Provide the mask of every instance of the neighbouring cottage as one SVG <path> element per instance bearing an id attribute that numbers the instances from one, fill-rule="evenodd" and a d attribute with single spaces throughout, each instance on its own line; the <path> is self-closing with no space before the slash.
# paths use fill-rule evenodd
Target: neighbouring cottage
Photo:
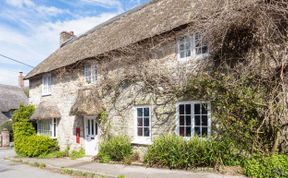
<path id="1" fill-rule="evenodd" d="M 128 135 L 136 149 L 143 150 L 152 143 L 153 139 L 161 134 L 175 133 L 186 138 L 194 136 L 205 137 L 211 135 L 214 128 L 210 102 L 192 97 L 178 96 L 172 93 L 184 83 L 188 73 L 196 73 L 202 69 L 202 63 L 208 60 L 211 49 L 210 41 L 205 39 L 201 29 L 194 29 L 195 17 L 201 19 L 202 12 L 195 11 L 199 5 L 203 5 L 200 1 L 188 0 L 156 0 L 136 8 L 111 19 L 104 23 L 97 26 L 86 33 L 78 37 L 71 32 L 61 32 L 60 37 L 60 48 L 31 71 L 25 78 L 29 79 L 30 102 L 36 105 L 36 110 L 30 119 L 37 122 L 37 133 L 50 136 L 58 140 L 61 149 L 64 150 L 68 146 L 73 149 L 84 148 L 88 156 L 97 154 L 99 147 L 99 142 L 110 135 Z M 213 6 L 218 6 L 218 2 L 208 2 Z M 213 12 L 206 9 L 208 14 Z"/>
<path id="2" fill-rule="evenodd" d="M 18 108 L 20 104 L 28 104 L 28 97 L 25 95 L 24 90 L 24 84 L 23 79 L 24 77 L 21 72 L 19 76 L 19 87 L 6 85 L 1 85 L 0 83 L 0 125 L 5 121 L 10 120 L 14 111 Z"/>

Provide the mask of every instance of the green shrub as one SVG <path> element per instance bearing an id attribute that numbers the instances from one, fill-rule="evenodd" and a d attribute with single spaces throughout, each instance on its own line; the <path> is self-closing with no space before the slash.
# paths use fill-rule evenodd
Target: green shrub
<path id="1" fill-rule="evenodd" d="M 114 161 L 123 161 L 125 157 L 130 156 L 132 153 L 132 146 L 128 137 L 122 136 L 115 136 L 117 137 L 112 137 L 108 140 L 101 143 L 100 146 L 100 150 L 98 156 L 99 159 L 103 161 L 107 161 L 110 159 Z"/>
<path id="2" fill-rule="evenodd" d="M 29 119 L 32 115 L 35 109 L 34 105 L 30 105 L 24 106 L 25 105 L 20 105 L 19 109 L 18 109 L 14 112 L 12 117 L 13 121 L 13 128 L 14 140 L 15 150 L 18 155 L 31 157 L 35 157 L 48 154 L 59 150 L 59 148 L 56 141 L 46 136 L 40 136 L 36 135 L 35 129 Z"/>
<path id="3" fill-rule="evenodd" d="M 203 167 L 213 167 L 225 164 L 230 162 L 236 158 L 235 154 L 230 149 L 234 147 L 226 142 L 212 139 L 201 139 L 197 137 L 194 137 L 187 141 L 183 139 L 185 138 L 174 135 L 166 135 L 158 138 L 154 140 L 153 144 L 149 147 L 147 152 L 145 156 L 145 163 L 150 166 L 166 167 L 173 168 L 178 168 Z"/>
<path id="4" fill-rule="evenodd" d="M 23 137 L 23 140 L 17 142 L 18 146 L 17 154 L 22 155 L 20 156 L 37 157 L 42 155 L 46 155 L 48 154 L 59 150 L 59 148 L 57 142 L 49 137 L 45 136 L 33 135 L 31 136 Z"/>
<path id="5" fill-rule="evenodd" d="M 73 150 L 70 155 L 69 155 L 72 160 L 73 160 L 84 157 L 85 155 L 85 151 L 82 147 L 79 151 Z"/>
<path id="6" fill-rule="evenodd" d="M 248 160 L 246 160 L 244 164 L 245 174 L 250 177 L 257 178 L 287 178 L 288 176 L 288 156 L 286 155 L 271 155 L 273 156 L 265 157 L 260 157 L 252 158 Z"/>

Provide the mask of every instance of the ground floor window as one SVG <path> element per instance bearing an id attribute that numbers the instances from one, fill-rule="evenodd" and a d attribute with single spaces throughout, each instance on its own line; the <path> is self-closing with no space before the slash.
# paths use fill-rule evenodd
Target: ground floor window
<path id="1" fill-rule="evenodd" d="M 146 144 L 151 142 L 151 107 L 149 106 L 139 106 L 135 107 L 135 126 L 135 142 L 140 143 Z"/>
<path id="2" fill-rule="evenodd" d="M 44 135 L 49 136 L 53 138 L 56 138 L 57 136 L 57 119 L 54 118 L 54 119 L 41 120 L 37 121 L 37 133 L 40 135 Z"/>
<path id="3" fill-rule="evenodd" d="M 200 137 L 205 137 L 211 134 L 211 107 L 209 102 L 182 102 L 177 104 L 177 131 L 180 136 L 187 137 L 196 136 L 196 135 Z"/>

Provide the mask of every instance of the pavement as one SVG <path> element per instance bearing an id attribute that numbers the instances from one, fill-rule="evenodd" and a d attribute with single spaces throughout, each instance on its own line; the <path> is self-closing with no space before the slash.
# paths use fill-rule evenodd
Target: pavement
<path id="1" fill-rule="evenodd" d="M 147 168 L 142 166 L 138 166 L 117 164 L 105 164 L 89 161 L 88 159 L 72 160 L 68 158 L 47 159 L 29 158 L 13 158 L 13 153 L 8 151 L 6 155 L 11 155 L 10 160 L 18 161 L 22 161 L 28 163 L 42 163 L 46 165 L 46 167 L 56 169 L 66 169 L 88 173 L 92 173 L 99 176 L 104 176 L 107 178 L 116 178 L 120 175 L 124 175 L 127 178 L 245 178 L 245 176 L 240 176 L 224 175 L 219 173 L 211 172 L 196 172 L 181 170 L 175 170 L 152 168 Z M 0 149 L 0 156 L 2 151 Z M 0 172 L 0 177 L 2 177 Z"/>
<path id="2" fill-rule="evenodd" d="M 15 156 L 15 154 L 13 150 L 7 150 L 1 149 L 0 152 L 0 177 L 3 178 L 53 178 L 69 178 L 70 176 L 59 174 L 47 170 L 36 168 L 37 167 L 32 167 L 28 165 L 23 164 L 9 161 L 10 160 L 3 159 L 5 158 Z"/>

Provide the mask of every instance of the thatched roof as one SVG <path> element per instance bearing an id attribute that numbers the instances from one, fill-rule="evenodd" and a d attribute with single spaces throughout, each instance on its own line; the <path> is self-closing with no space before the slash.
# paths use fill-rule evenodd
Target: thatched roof
<path id="1" fill-rule="evenodd" d="M 193 0 L 154 0 L 148 4 L 138 7 L 116 17 L 102 24 L 95 27 L 89 31 L 57 50 L 31 71 L 26 77 L 26 80 L 36 75 L 54 70 L 66 66 L 73 64 L 81 60 L 94 57 L 113 50 L 130 45 L 143 40 L 172 30 L 178 27 L 186 24 L 190 22 L 194 6 L 192 4 Z"/>
<path id="2" fill-rule="evenodd" d="M 99 98 L 99 94 L 96 89 L 90 88 L 79 89 L 77 98 L 74 104 L 71 109 L 70 114 L 73 115 L 80 115 L 93 116 L 97 115 L 104 110 L 103 104 L 100 97 Z"/>
<path id="3" fill-rule="evenodd" d="M 24 104 L 28 104 L 28 99 L 24 92 L 21 88 L 13 86 L 4 85 L 0 84 L 0 112 L 9 112 L 7 111 L 18 109 L 18 108 L 21 103 Z"/>
<path id="4" fill-rule="evenodd" d="M 0 125 L 5 121 L 9 120 L 9 118 L 7 118 L 4 114 L 0 112 Z"/>
<path id="5" fill-rule="evenodd" d="M 33 120 L 40 120 L 56 118 L 61 118 L 61 115 L 59 110 L 56 104 L 53 103 L 48 101 L 42 101 L 36 108 L 35 112 L 33 114 L 30 119 Z"/>

